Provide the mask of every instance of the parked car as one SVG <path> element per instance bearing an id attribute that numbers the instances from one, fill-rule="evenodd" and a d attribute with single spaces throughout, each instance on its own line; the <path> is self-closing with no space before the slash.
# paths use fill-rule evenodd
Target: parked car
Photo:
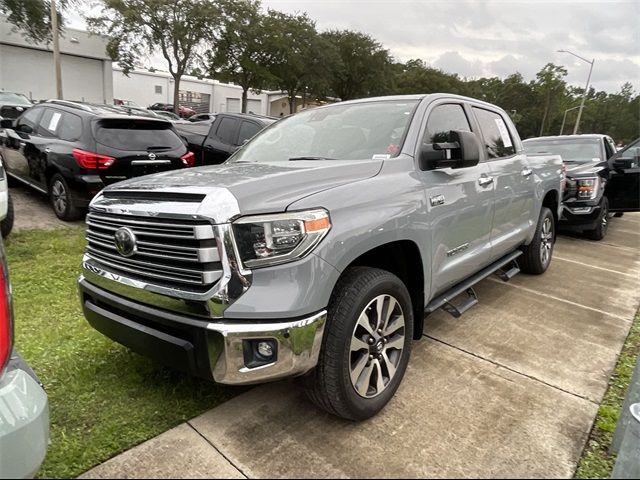
<path id="1" fill-rule="evenodd" d="M 0 157 L 8 175 L 48 195 L 57 216 L 64 220 L 78 219 L 82 216 L 92 197 L 106 185 L 136 176 L 192 166 L 194 158 L 176 132 L 171 122 L 163 120 L 115 113 L 113 105 L 108 109 L 97 106 L 57 100 L 52 100 L 32 107 L 16 119 L 0 121 Z"/>
<path id="2" fill-rule="evenodd" d="M 178 110 L 179 109 L 178 115 L 182 118 L 187 118 L 192 116 L 197 113 L 191 108 L 179 104 Z M 159 110 L 173 112 L 174 110 L 174 104 L 156 103 L 149 107 L 150 110 Z"/>
<path id="3" fill-rule="evenodd" d="M 525 150 L 529 155 L 544 154 L 557 154 L 561 156 L 566 167 L 566 181 L 563 197 L 564 208 L 559 228 L 583 233 L 591 239 L 600 240 L 604 238 L 608 230 L 609 222 L 613 212 L 635 211 L 638 207 L 630 207 L 628 202 L 636 203 L 640 193 L 636 190 L 624 191 L 623 185 L 637 184 L 637 174 L 615 168 L 611 160 L 617 150 L 612 139 L 608 135 L 591 134 L 587 135 L 570 135 L 532 138 L 524 141 Z"/>
<path id="4" fill-rule="evenodd" d="M 14 348 L 13 335 L 13 317 L 10 284 L 4 249 L 0 238 L 0 412 L 0 478 L 33 478 L 38 471 L 47 451 L 49 436 L 49 417 L 47 396 L 38 378 Z"/>
<path id="5" fill-rule="evenodd" d="M 222 163 L 243 144 L 263 129 L 275 122 L 275 118 L 250 114 L 224 113 L 217 114 L 213 122 L 195 122 L 191 124 L 182 124 L 176 125 L 176 129 L 186 141 L 190 150 L 194 152 L 196 165 L 208 165 Z"/>
<path id="6" fill-rule="evenodd" d="M 34 104 L 24 95 L 15 93 L 2 91 L 0 94 L 0 119 L 12 119 L 16 118 Z"/>
<path id="7" fill-rule="evenodd" d="M 202 113 L 200 114 L 196 114 L 187 118 L 188 121 L 192 122 L 211 121 L 215 120 L 215 114 L 209 113 Z"/>
<path id="8" fill-rule="evenodd" d="M 110 186 L 92 201 L 88 217 L 87 244 L 79 285 L 82 308 L 89 324 L 110 338 L 158 361 L 225 384 L 251 384 L 300 375 L 310 398 L 321 408 L 345 418 L 359 420 L 373 416 L 395 395 L 408 363 L 413 340 L 422 338 L 424 315 L 442 308 L 457 318 L 479 301 L 472 285 L 494 273 L 506 281 L 519 272 L 543 274 L 551 262 L 560 207 L 561 161 L 558 155 L 527 157 L 513 123 L 501 108 L 471 98 L 442 94 L 374 98 L 338 103 L 299 113 L 271 125 L 238 150 L 225 164 L 148 176 Z M 242 122 L 245 116 L 218 116 L 216 120 L 228 118 Z"/>

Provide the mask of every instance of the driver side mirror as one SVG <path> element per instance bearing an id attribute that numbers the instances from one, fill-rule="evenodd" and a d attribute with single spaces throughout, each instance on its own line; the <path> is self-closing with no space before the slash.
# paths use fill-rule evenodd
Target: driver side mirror
<path id="1" fill-rule="evenodd" d="M 2 129 L 9 128 L 13 128 L 13 120 L 9 119 L 3 119 L 1 120 L 0 121 L 0 128 L 4 128 Z"/>
<path id="2" fill-rule="evenodd" d="M 29 134 L 33 133 L 33 128 L 30 126 L 25 124 L 21 124 L 20 126 L 19 124 L 16 130 L 16 131 L 27 134 Z"/>
<path id="3" fill-rule="evenodd" d="M 428 144 L 423 144 L 420 152 L 419 165 L 421 170 L 429 170 L 445 168 L 451 168 L 455 169 L 472 167 L 479 163 L 480 155 L 480 143 L 475 133 L 466 131 L 453 130 L 449 132 L 447 142 Z"/>
<path id="4" fill-rule="evenodd" d="M 625 157 L 614 159 L 613 164 L 613 168 L 616 170 L 624 170 L 628 169 L 637 168 L 640 166 L 640 156 L 637 155 L 633 157 Z"/>

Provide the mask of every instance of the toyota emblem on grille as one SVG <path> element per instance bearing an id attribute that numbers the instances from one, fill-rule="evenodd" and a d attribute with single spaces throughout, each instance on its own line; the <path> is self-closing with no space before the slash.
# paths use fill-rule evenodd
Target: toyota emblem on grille
<path id="1" fill-rule="evenodd" d="M 148 154 L 148 158 L 151 160 L 155 160 L 156 158 L 156 157 L 155 153 L 151 152 L 149 153 Z"/>
<path id="2" fill-rule="evenodd" d="M 129 257 L 136 253 L 137 250 L 136 237 L 132 230 L 126 227 L 122 227 L 115 232 L 114 238 L 117 251 L 124 257 Z"/>

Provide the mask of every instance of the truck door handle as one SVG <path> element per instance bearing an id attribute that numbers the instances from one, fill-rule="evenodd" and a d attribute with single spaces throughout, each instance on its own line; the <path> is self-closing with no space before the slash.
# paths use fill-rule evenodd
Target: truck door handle
<path id="1" fill-rule="evenodd" d="M 45 154 L 46 153 L 50 153 L 51 152 L 51 148 L 48 148 L 48 147 L 44 149 Z"/>
<path id="2" fill-rule="evenodd" d="M 494 178 L 489 176 L 487 177 L 482 177 L 478 179 L 478 184 L 483 187 L 487 186 L 493 183 L 494 179 Z"/>
<path id="3" fill-rule="evenodd" d="M 522 171 L 522 175 L 525 177 L 529 177 L 533 172 L 533 170 L 532 169 L 527 167 L 528 168 L 523 169 Z"/>

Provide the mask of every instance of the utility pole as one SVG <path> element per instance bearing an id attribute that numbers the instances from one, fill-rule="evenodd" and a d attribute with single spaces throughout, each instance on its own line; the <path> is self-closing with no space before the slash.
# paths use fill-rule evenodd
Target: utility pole
<path id="1" fill-rule="evenodd" d="M 55 70 L 56 92 L 57 99 L 63 100 L 61 65 L 59 43 L 58 18 L 55 0 L 50 0 L 51 14 L 51 20 L 53 44 L 53 57 Z"/>
<path id="2" fill-rule="evenodd" d="M 566 50 L 558 50 L 558 52 L 567 53 L 585 62 L 590 64 L 590 68 L 588 76 L 584 93 L 582 97 L 581 103 L 579 109 L 576 122 L 574 127 L 573 134 L 577 134 L 581 118 L 586 97 L 588 93 L 589 85 L 595 59 L 593 59 L 590 61 L 585 58 L 570 51 Z"/>

